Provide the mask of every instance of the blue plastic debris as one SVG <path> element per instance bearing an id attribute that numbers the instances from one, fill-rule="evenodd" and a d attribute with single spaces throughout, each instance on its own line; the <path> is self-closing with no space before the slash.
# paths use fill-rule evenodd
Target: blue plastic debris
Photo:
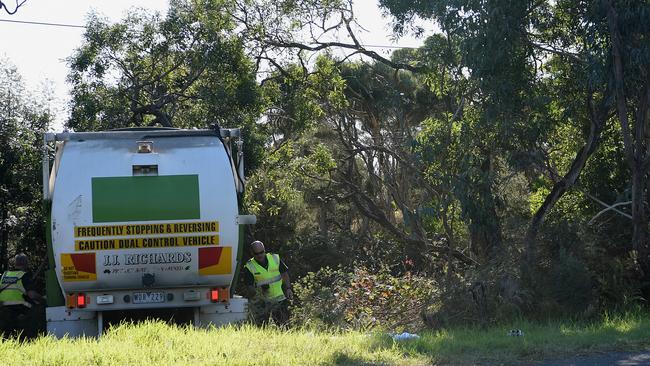
<path id="1" fill-rule="evenodd" d="M 420 336 L 416 334 L 412 334 L 407 332 L 402 332 L 404 333 L 396 334 L 390 334 L 393 339 L 393 340 L 397 341 L 413 339 L 417 339 L 421 337 Z"/>

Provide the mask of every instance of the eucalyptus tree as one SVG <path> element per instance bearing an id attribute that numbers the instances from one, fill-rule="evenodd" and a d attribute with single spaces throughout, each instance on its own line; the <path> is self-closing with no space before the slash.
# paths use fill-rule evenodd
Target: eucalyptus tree
<path id="1" fill-rule="evenodd" d="M 449 261 L 474 263 L 474 259 L 452 246 L 452 224 L 448 225 L 445 233 L 436 217 L 440 214 L 446 217 L 457 192 L 431 178 L 427 170 L 428 161 L 423 159 L 418 135 L 429 118 L 450 115 L 459 109 L 457 101 L 442 90 L 431 91 L 430 80 L 407 71 L 398 72 L 381 62 L 346 62 L 330 57 L 320 57 L 306 79 L 306 84 L 291 84 L 300 90 L 282 94 L 280 106 L 292 104 L 291 108 L 274 108 L 268 119 L 271 130 L 284 131 L 287 126 L 302 126 L 293 130 L 292 135 L 281 133 L 275 147 L 284 154 L 283 145 L 292 143 L 294 154 L 306 153 L 310 156 L 330 156 L 322 165 L 332 167 L 328 172 L 310 173 L 296 168 L 296 178 L 309 205 L 321 213 L 317 216 L 318 230 L 324 238 L 328 233 L 349 232 L 356 240 L 357 252 L 370 247 L 382 237 L 397 243 L 393 252 L 381 244 L 379 250 L 394 255 L 383 258 L 393 262 L 404 259 L 405 254 L 420 265 L 432 258 L 449 257 Z M 291 74 L 300 80 L 301 66 L 284 67 L 272 84 Z M 417 56 L 405 54 L 395 58 L 395 62 L 407 62 Z M 477 252 L 472 257 L 483 258 L 482 246 L 477 244 Z M 320 148 L 294 148 L 308 143 Z"/>
<path id="2" fill-rule="evenodd" d="M 376 62 L 370 67 L 353 66 L 348 69 L 367 73 L 365 79 L 354 81 L 355 75 L 343 76 L 347 84 L 346 97 L 355 106 L 345 109 L 330 110 L 322 121 L 328 121 L 340 135 L 343 147 L 353 153 L 345 162 L 353 162 L 355 157 L 364 163 L 371 182 L 376 169 L 383 168 L 387 170 L 375 177 L 375 188 L 381 187 L 381 192 L 370 190 L 370 197 L 359 194 L 367 187 L 351 184 L 342 192 L 349 192 L 351 197 L 366 200 L 356 202 L 356 206 L 369 218 L 378 223 L 402 241 L 411 244 L 412 250 L 420 243 L 420 250 L 440 241 L 438 235 L 423 229 L 419 211 L 427 205 L 425 197 L 407 197 L 411 190 L 398 184 L 390 188 L 391 181 L 387 181 L 390 163 L 403 170 L 413 160 L 413 153 L 408 145 L 414 143 L 419 124 L 441 106 L 430 105 L 421 110 L 417 120 L 405 121 L 406 110 L 417 103 L 400 90 L 401 84 L 415 83 L 422 84 L 416 94 L 423 95 L 429 84 L 425 81 L 436 68 L 446 68 L 432 58 L 407 56 L 385 57 L 365 47 L 356 35 L 361 28 L 356 22 L 352 1 L 318 1 L 306 0 L 286 2 L 256 1 L 237 1 L 233 15 L 243 26 L 242 36 L 249 41 L 251 56 L 284 77 L 290 74 L 285 70 L 287 61 L 301 66 L 304 76 L 312 74 L 312 57 L 320 51 L 335 54 L 342 49 L 348 54 L 332 61 L 344 71 L 349 58 L 360 54 Z M 456 190 L 457 194 L 465 197 L 464 218 L 469 222 L 476 249 L 483 255 L 495 256 L 501 244 L 498 216 L 494 214 L 496 201 L 489 182 L 490 164 L 481 163 L 485 169 L 480 175 L 485 183 L 476 189 L 471 185 L 465 185 L 466 191 Z M 451 97 L 441 90 L 440 105 L 449 110 L 451 115 L 461 116 L 467 99 L 457 93 Z M 396 205 L 410 226 L 405 230 L 393 224 L 394 209 L 388 210 L 389 205 Z M 373 145 L 355 146 L 365 134 L 370 134 Z M 440 46 L 427 50 L 429 56 L 441 56 L 440 52 L 445 52 L 445 47 Z M 422 174 L 422 166 L 412 166 L 412 179 Z M 423 179 L 413 186 L 420 190 L 430 189 Z M 349 121 L 343 124 L 332 122 L 346 113 Z M 374 95 L 364 94 L 364 90 L 354 90 L 358 88 L 372 88 Z M 377 202 L 368 199 L 375 194 L 384 195 Z M 395 136 L 393 141 L 381 138 L 390 134 Z M 374 83 L 373 78 L 382 79 L 382 83 Z M 481 209 L 486 209 L 491 212 L 484 215 Z M 468 259 L 456 252 L 457 257 Z M 385 88 L 383 96 L 379 88 Z M 357 109 L 363 105 L 367 110 Z M 360 130 L 354 126 L 358 121 Z M 368 71 L 373 68 L 381 71 Z"/>
<path id="3" fill-rule="evenodd" d="M 437 193 L 424 176 L 422 162 L 415 157 L 416 136 L 422 122 L 438 108 L 441 102 L 417 77 L 408 72 L 398 72 L 381 62 L 345 64 L 341 66 L 341 76 L 346 82 L 345 95 L 349 105 L 338 113 L 327 113 L 324 123 L 336 132 L 341 149 L 337 151 L 338 171 L 334 179 L 347 199 L 355 206 L 362 215 L 376 223 L 405 245 L 405 254 L 417 261 L 422 261 L 427 253 L 439 255 L 448 251 L 441 236 L 425 224 L 423 211 L 437 197 Z M 468 260 L 465 256 L 455 252 L 461 259 Z"/>
<path id="4" fill-rule="evenodd" d="M 479 79 L 487 93 L 486 106 L 499 115 L 516 115 L 529 106 L 525 93 L 531 82 L 568 78 L 582 90 L 576 97 L 582 101 L 583 118 L 577 119 L 576 123 L 590 126 L 583 145 L 576 153 L 573 162 L 566 171 L 555 176 L 553 188 L 533 217 L 527 238 L 529 261 L 534 259 L 534 239 L 544 217 L 565 192 L 573 187 L 588 158 L 596 149 L 606 121 L 616 107 L 632 176 L 633 207 L 635 228 L 634 247 L 645 248 L 647 226 L 641 223 L 644 219 L 643 194 L 645 146 L 643 134 L 647 119 L 646 94 L 648 55 L 647 28 L 647 18 L 650 14 L 648 1 L 504 1 L 478 2 L 453 0 L 437 2 L 405 2 L 397 0 L 380 0 L 381 4 L 396 18 L 396 31 L 408 30 L 409 20 L 416 16 L 434 20 L 443 30 L 458 37 L 463 45 L 463 60 L 472 76 Z M 560 110 L 569 110 L 572 105 L 557 105 Z M 633 115 L 635 129 L 630 128 L 628 120 Z M 512 127 L 514 123 L 506 123 L 504 127 Z"/>
<path id="5" fill-rule="evenodd" d="M 72 87 L 71 115 L 67 126 L 79 130 L 92 130 L 143 126 L 188 127 L 205 126 L 217 122 L 229 125 L 253 124 L 260 112 L 260 97 L 253 64 L 244 52 L 244 46 L 235 31 L 236 24 L 228 15 L 229 2 L 217 0 L 193 1 L 171 1 L 167 16 L 134 8 L 122 22 L 111 24 L 96 14 L 90 14 L 82 44 L 68 60 L 71 69 L 68 79 Z"/>
<path id="6" fill-rule="evenodd" d="M 606 14 L 607 26 L 603 27 L 601 14 L 600 36 L 609 41 L 610 62 L 608 66 L 614 80 L 613 86 L 616 103 L 616 111 L 621 127 L 625 155 L 628 166 L 631 172 L 631 197 L 633 228 L 632 247 L 639 253 L 639 262 L 646 281 L 650 281 L 650 246 L 648 234 L 648 215 L 649 205 L 648 186 L 650 182 L 648 175 L 650 164 L 650 154 L 647 137 L 650 121 L 650 43 L 648 39 L 650 35 L 647 25 L 650 20 L 650 1 L 629 1 L 615 2 L 603 0 L 601 10 Z M 650 286 L 645 285 L 645 294 L 650 295 Z"/>

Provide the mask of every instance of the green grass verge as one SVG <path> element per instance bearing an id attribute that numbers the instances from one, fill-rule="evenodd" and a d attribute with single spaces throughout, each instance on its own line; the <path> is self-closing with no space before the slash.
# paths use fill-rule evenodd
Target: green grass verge
<path id="1" fill-rule="evenodd" d="M 0 341 L 0 365 L 123 365 L 128 364 L 177 365 L 409 365 L 498 363 L 505 364 L 613 350 L 638 350 L 650 346 L 650 314 L 635 313 L 611 317 L 589 324 L 581 324 L 566 322 L 533 323 L 521 321 L 485 330 L 468 328 L 422 333 L 419 339 L 397 342 L 384 333 L 367 334 L 356 332 L 321 332 L 305 330 L 284 331 L 274 328 L 262 329 L 250 326 L 232 327 L 204 330 L 168 325 L 161 322 L 147 322 L 135 325 L 122 325 L 114 327 L 98 340 L 90 338 L 66 339 L 58 340 L 52 337 L 42 337 L 33 341 L 22 342 L 12 339 Z M 511 327 L 524 330 L 524 337 L 512 337 L 505 335 Z"/>
<path id="2" fill-rule="evenodd" d="M 411 364 L 418 356 L 405 359 L 399 349 L 374 341 L 374 336 L 360 333 L 312 332 L 300 330 L 283 331 L 276 328 L 261 329 L 252 326 L 230 327 L 207 330 L 195 330 L 188 326 L 184 327 L 149 321 L 135 325 L 122 325 L 114 327 L 98 340 L 90 338 L 66 339 L 58 340 L 52 337 L 42 337 L 33 341 L 21 343 L 15 340 L 8 340 L 0 342 L 0 365 L 122 365 L 298 365 L 384 365 Z"/>
<path id="3" fill-rule="evenodd" d="M 419 339 L 399 346 L 409 355 L 426 355 L 436 362 L 455 364 L 518 364 L 522 362 L 549 359 L 558 359 L 610 351 L 636 351 L 650 348 L 650 314 L 637 312 L 614 316 L 604 316 L 601 320 L 589 323 L 566 321 L 552 321 L 545 323 L 532 322 L 521 320 L 484 330 L 471 328 L 447 330 L 426 334 Z M 525 335 L 519 337 L 507 336 L 510 329 L 521 329 Z"/>

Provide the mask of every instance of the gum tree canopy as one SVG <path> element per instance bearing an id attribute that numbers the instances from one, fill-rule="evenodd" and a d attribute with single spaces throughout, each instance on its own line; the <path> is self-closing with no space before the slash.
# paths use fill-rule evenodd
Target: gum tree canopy
<path id="1" fill-rule="evenodd" d="M 234 31 L 235 25 L 227 14 L 227 1 L 175 1 L 165 18 L 136 9 L 120 23 L 110 24 L 95 14 L 90 17 L 82 46 L 68 60 L 71 69 L 68 79 L 72 87 L 71 115 L 67 125 L 77 130 L 92 130 L 144 126 L 186 127 L 205 126 L 220 120 L 223 124 L 249 122 L 258 116 L 259 95 L 252 64 L 245 54 L 242 43 Z"/>
<path id="2" fill-rule="evenodd" d="M 535 257 L 535 238 L 547 214 L 561 197 L 575 185 L 588 159 L 597 150 L 606 121 L 616 116 L 620 129 L 619 139 L 622 143 L 630 175 L 629 191 L 633 226 L 632 249 L 638 252 L 641 272 L 650 277 L 650 255 L 647 220 L 648 204 L 647 189 L 650 160 L 646 137 L 649 120 L 650 88 L 649 76 L 650 54 L 647 25 L 650 20 L 650 5 L 648 1 L 611 0 L 589 1 L 547 1 L 531 0 L 515 2 L 500 0 L 486 2 L 469 0 L 421 1 L 380 0 L 380 4 L 395 17 L 395 31 L 401 32 L 409 31 L 410 20 L 416 17 L 433 20 L 443 31 L 461 40 L 463 54 L 463 62 L 473 77 L 478 79 L 485 94 L 485 110 L 494 118 L 494 123 L 505 125 L 501 131 L 517 128 L 517 115 L 520 110 L 533 107 L 529 101 L 520 99 L 531 84 L 538 84 L 554 79 L 571 79 L 574 95 L 558 95 L 555 104 L 559 112 L 581 109 L 585 118 L 575 120 L 583 129 L 587 127 L 584 143 L 577 151 L 572 163 L 564 173 L 550 174 L 554 185 L 532 219 L 526 238 L 527 263 L 532 264 Z"/>

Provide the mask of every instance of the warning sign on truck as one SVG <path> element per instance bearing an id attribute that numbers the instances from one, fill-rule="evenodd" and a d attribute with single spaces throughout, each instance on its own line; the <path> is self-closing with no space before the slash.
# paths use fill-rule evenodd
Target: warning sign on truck
<path id="1" fill-rule="evenodd" d="M 219 221 L 207 221 L 203 222 L 157 223 L 119 225 L 101 226 L 74 226 L 74 238 L 93 237 L 104 237 L 123 236 L 146 235 L 168 234 L 191 233 L 207 233 L 219 231 Z"/>
<path id="2" fill-rule="evenodd" d="M 61 256 L 62 271 L 63 281 L 67 282 L 88 281 L 94 281 L 97 279 L 96 270 L 95 253 L 81 253 L 77 254 L 69 253 L 62 253 Z"/>
<path id="3" fill-rule="evenodd" d="M 192 246 L 215 246 L 219 245 L 219 235 L 201 235 L 199 236 L 158 237 L 142 238 L 105 239 L 85 240 L 75 240 L 75 251 L 111 250 L 128 249 L 151 248 L 179 247 Z"/>

